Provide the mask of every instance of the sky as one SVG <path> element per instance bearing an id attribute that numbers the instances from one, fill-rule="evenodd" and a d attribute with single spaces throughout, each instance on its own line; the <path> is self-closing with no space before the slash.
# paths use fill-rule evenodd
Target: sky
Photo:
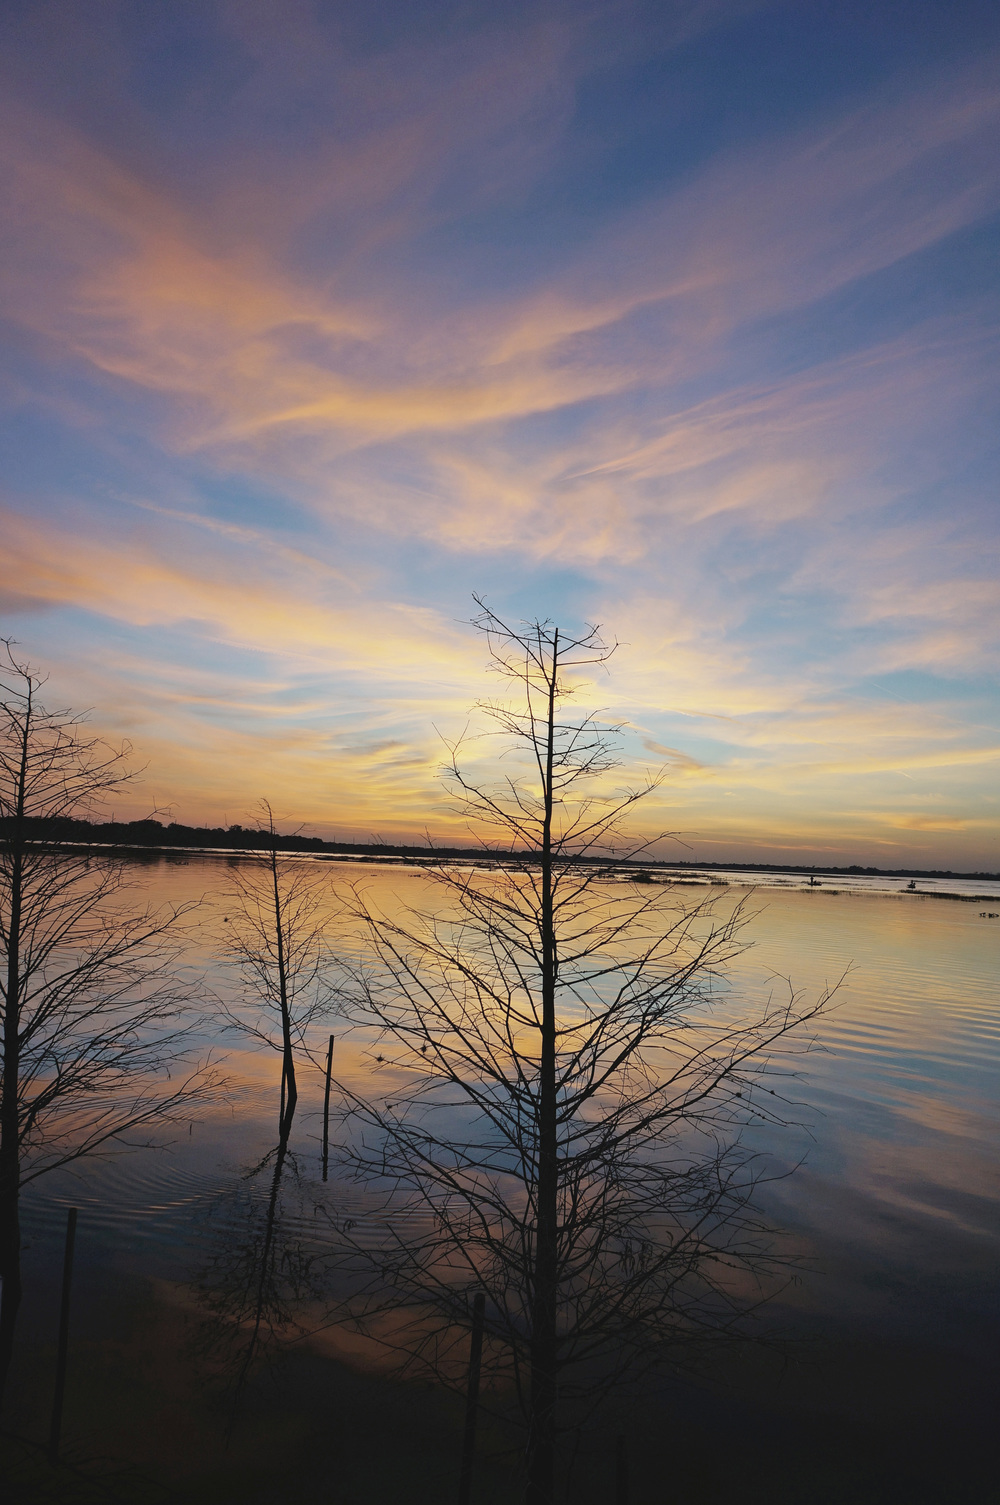
<path id="1" fill-rule="evenodd" d="M 183 823 L 240 822 L 262 794 L 288 824 L 339 839 L 462 839 L 439 776 L 444 742 L 461 734 L 476 699 L 496 692 L 472 618 L 474 592 L 505 618 L 601 624 L 618 651 L 579 699 L 621 725 L 621 783 L 662 776 L 637 825 L 675 834 L 658 850 L 685 859 L 1000 870 L 997 533 L 1000 157 L 1000 8 L 990 1 L 712 0 L 331 4 L 313 0 L 7 0 L 0 15 L 0 346 L 0 631 L 49 674 L 48 700 L 85 709 L 102 735 L 131 741 L 144 776 L 114 812 L 123 819 L 162 809 Z"/>

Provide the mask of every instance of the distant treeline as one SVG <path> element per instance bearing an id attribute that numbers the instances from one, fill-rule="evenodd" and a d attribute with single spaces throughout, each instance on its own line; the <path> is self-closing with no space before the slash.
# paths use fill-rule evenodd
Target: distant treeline
<path id="1" fill-rule="evenodd" d="M 25 823 L 29 839 L 44 842 L 111 846 L 123 848 L 169 848 L 243 850 L 270 850 L 273 838 L 256 828 L 236 824 L 225 827 L 193 827 L 174 822 L 165 825 L 155 818 L 129 822 L 96 822 L 62 817 L 29 820 Z M 362 843 L 335 842 L 293 833 L 274 837 L 274 844 L 279 851 L 294 852 L 413 857 L 468 857 L 477 855 L 478 848 L 465 848 L 388 845 L 382 842 Z M 0 820 L 0 837 L 5 836 L 9 821 Z"/>
<path id="2" fill-rule="evenodd" d="M 30 839 L 46 842 L 109 846 L 121 848 L 259 850 L 270 846 L 270 839 L 255 828 L 236 824 L 225 827 L 193 827 L 175 822 L 165 824 L 155 819 L 126 822 L 94 822 L 69 818 L 31 820 L 27 824 Z M 628 859 L 630 865 L 649 871 L 678 870 L 786 873 L 820 877 L 863 876 L 917 878 L 950 878 L 1000 881 L 1000 873 L 913 869 L 887 869 L 856 865 L 842 867 L 736 862 L 709 862 L 693 860 L 662 860 L 645 857 Z M 487 853 L 482 848 L 392 844 L 376 841 L 369 843 L 340 842 L 294 833 L 275 837 L 278 851 L 354 856 L 391 857 L 415 860 L 470 859 L 486 855 L 515 858 L 520 854 L 500 851 Z M 0 838 L 5 835 L 8 822 L 0 821 Z M 593 858 L 594 862 L 607 866 L 607 856 Z"/>

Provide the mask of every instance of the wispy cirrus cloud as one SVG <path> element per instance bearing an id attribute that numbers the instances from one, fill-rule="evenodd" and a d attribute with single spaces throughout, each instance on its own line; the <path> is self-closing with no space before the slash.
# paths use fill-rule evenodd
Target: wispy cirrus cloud
<path id="1" fill-rule="evenodd" d="M 66 7 L 66 42 L 46 57 L 42 22 L 3 110 L 9 239 L 0 297 L 16 353 L 6 387 L 25 459 L 3 538 L 13 613 L 31 621 L 82 620 L 103 666 L 92 683 L 119 719 L 138 718 L 177 787 L 220 789 L 227 736 L 236 768 L 278 770 L 337 814 L 324 757 L 343 775 L 341 806 L 412 813 L 427 801 L 434 701 L 448 720 L 476 695 L 482 656 L 459 627 L 471 588 L 489 588 L 513 609 L 606 618 L 626 644 L 609 695 L 630 731 L 629 766 L 668 756 L 704 831 L 792 830 L 785 797 L 825 842 L 834 825 L 887 842 L 945 826 L 892 825 L 878 780 L 903 771 L 953 780 L 955 832 L 981 832 L 970 804 L 994 754 L 989 706 L 947 723 L 943 686 L 995 668 L 997 595 L 990 566 L 987 462 L 998 325 L 991 292 L 927 270 L 1000 210 L 994 54 L 925 61 L 684 152 L 692 120 L 680 110 L 651 145 L 623 93 L 602 117 L 593 101 L 644 44 L 604 8 L 560 7 L 362 43 L 304 0 L 275 15 L 256 7 L 206 7 L 206 65 L 180 80 L 152 45 L 105 27 L 100 46 Z M 700 38 L 755 10 L 742 4 L 662 7 L 657 66 L 686 68 Z M 346 695 L 358 722 L 342 745 L 312 727 L 316 697 Z M 909 709 L 866 687 L 874 676 L 925 676 Z M 150 684 L 120 647 L 129 634 L 145 644 Z M 612 160 L 615 131 L 623 151 L 590 200 L 578 187 Z M 749 814 L 736 820 L 718 802 L 738 795 Z M 845 791 L 867 779 L 869 806 Z"/>
<path id="2" fill-rule="evenodd" d="M 227 449 L 285 434 L 336 431 L 340 444 L 505 422 L 678 377 L 719 360 L 720 344 L 740 325 L 820 298 L 947 235 L 1000 205 L 1000 176 L 990 144 L 1000 111 L 1000 97 L 986 70 L 976 69 L 928 93 L 925 89 L 797 139 L 711 166 L 691 184 L 601 232 L 537 293 L 481 297 L 450 309 L 439 288 L 410 299 L 403 268 L 395 290 L 351 272 L 339 297 L 336 256 L 320 278 L 287 265 L 287 249 L 255 233 L 250 244 L 225 234 L 226 205 L 184 205 L 60 126 L 11 110 L 5 123 L 24 251 L 12 280 L 17 317 L 108 373 L 177 400 L 176 442 Z M 315 215 L 317 192 L 333 213 L 340 191 L 312 183 L 304 206 L 288 184 L 278 218 L 302 225 Z M 448 117 L 454 140 L 435 139 L 429 155 L 436 162 L 460 145 L 468 107 Z M 531 111 L 532 87 L 511 99 L 496 88 L 512 120 Z M 380 171 L 371 163 L 358 177 L 370 190 Z M 946 153 L 949 170 L 925 170 Z M 342 213 L 355 208 L 348 184 Z M 648 445 L 632 463 L 655 458 Z M 548 78 L 531 76 L 544 93 Z"/>
<path id="3" fill-rule="evenodd" d="M 52 530 L 7 509 L 3 515 L 3 558 L 8 577 L 17 581 L 19 593 L 40 603 L 71 607 L 141 628 L 194 623 L 220 641 L 254 651 L 337 668 L 341 672 L 364 677 L 381 668 L 396 682 L 431 664 L 440 672 L 466 671 L 471 655 L 457 627 L 431 608 L 374 600 L 344 586 L 342 573 L 314 565 L 308 585 L 292 550 L 280 573 L 274 553 L 239 555 L 228 549 L 202 550 L 196 562 L 176 534 L 116 542 L 67 526 L 54 538 Z"/>

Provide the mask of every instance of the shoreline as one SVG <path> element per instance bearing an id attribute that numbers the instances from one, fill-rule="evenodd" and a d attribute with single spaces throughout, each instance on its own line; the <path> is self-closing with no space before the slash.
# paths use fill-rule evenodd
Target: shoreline
<path id="1" fill-rule="evenodd" d="M 968 903 L 996 904 L 1000 912 L 1000 874 L 959 873 L 936 870 L 892 870 L 785 867 L 774 864 L 749 864 L 638 862 L 594 857 L 582 859 L 585 865 L 607 870 L 601 876 L 613 881 L 630 881 L 657 886 L 740 887 L 769 892 L 822 893 L 833 896 L 929 898 Z M 318 850 L 312 843 L 301 847 L 278 845 L 282 857 L 419 871 L 443 867 L 494 868 L 523 867 L 532 861 L 524 854 L 444 848 Z M 271 848 L 254 845 L 226 846 L 141 842 L 118 842 L 83 840 L 42 840 L 37 843 L 59 849 L 92 851 L 135 860 L 159 859 L 181 863 L 191 858 L 228 861 L 266 856 Z M 879 886 L 880 882 L 902 884 L 904 879 L 911 883 L 996 883 L 994 893 L 964 892 L 927 887 Z M 1000 913 L 986 916 L 1000 919 Z"/>

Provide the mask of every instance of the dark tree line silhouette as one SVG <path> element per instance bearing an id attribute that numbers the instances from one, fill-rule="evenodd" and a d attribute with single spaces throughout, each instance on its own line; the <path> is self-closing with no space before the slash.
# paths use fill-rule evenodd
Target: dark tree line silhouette
<path id="1" fill-rule="evenodd" d="M 195 826 L 149 818 L 130 821 L 98 821 L 79 818 L 38 816 L 26 820 L 22 830 L 31 841 L 132 849 L 202 849 L 252 852 L 271 849 L 262 840 L 258 826 L 237 824 L 211 827 Z M 924 869 L 885 869 L 854 864 L 842 867 L 733 861 L 727 862 L 655 857 L 641 853 L 641 865 L 660 874 L 712 871 L 795 874 L 820 877 L 866 876 L 908 878 L 955 878 L 1000 881 L 1000 872 Z M 472 860 L 481 857 L 481 848 L 473 842 L 463 845 L 393 843 L 379 840 L 366 843 L 325 839 L 296 832 L 273 834 L 273 847 L 279 852 L 370 858 L 381 861 L 391 858 L 430 863 L 445 859 Z M 608 855 L 579 858 L 607 865 Z M 0 816 L 0 840 L 7 830 Z M 635 866 L 634 859 L 618 858 Z"/>

